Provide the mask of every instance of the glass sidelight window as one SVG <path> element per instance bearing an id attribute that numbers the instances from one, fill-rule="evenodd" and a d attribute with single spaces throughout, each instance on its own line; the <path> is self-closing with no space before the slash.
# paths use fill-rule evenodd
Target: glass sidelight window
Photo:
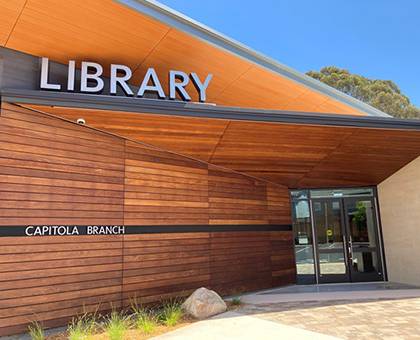
<path id="1" fill-rule="evenodd" d="M 377 222 L 375 202 L 375 191 L 371 188 L 352 188 L 350 189 L 307 190 L 296 190 L 291 192 L 293 225 L 297 274 L 297 282 L 302 284 L 311 283 L 375 281 L 384 279 L 382 265 L 382 256 Z"/>
<path id="2" fill-rule="evenodd" d="M 295 256 L 297 273 L 298 283 L 305 284 L 315 283 L 316 280 L 315 275 L 315 267 L 313 243 L 313 235 L 311 221 L 311 216 L 309 200 L 305 191 L 297 192 L 292 193 L 292 205 L 293 225 L 295 249 Z"/>

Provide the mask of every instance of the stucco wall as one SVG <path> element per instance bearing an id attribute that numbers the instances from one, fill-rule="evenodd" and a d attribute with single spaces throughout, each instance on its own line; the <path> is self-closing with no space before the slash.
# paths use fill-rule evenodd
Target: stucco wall
<path id="1" fill-rule="evenodd" d="M 419 157 L 381 183 L 378 187 L 378 191 L 385 248 L 385 252 L 388 271 L 388 276 L 390 281 L 412 284 L 420 284 L 420 177 L 420 157 Z"/>

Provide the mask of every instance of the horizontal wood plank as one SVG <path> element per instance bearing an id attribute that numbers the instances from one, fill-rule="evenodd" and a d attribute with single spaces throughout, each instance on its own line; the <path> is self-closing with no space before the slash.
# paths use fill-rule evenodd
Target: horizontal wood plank
<path id="1" fill-rule="evenodd" d="M 143 303 L 156 302 L 164 298 L 185 296 L 200 286 L 212 287 L 225 294 L 246 290 L 271 287 L 274 280 L 289 282 L 294 265 L 292 239 L 288 232 L 254 231 L 212 232 L 211 225 L 267 225 L 282 220 L 287 224 L 290 220 L 288 190 L 282 186 L 272 186 L 264 182 L 150 146 L 112 136 L 75 124 L 5 103 L 1 111 L 0 126 L 0 226 L 39 225 L 125 225 L 129 233 L 131 226 L 169 226 L 176 230 L 177 226 L 210 226 L 207 232 L 173 232 L 145 234 L 24 237 L 0 237 L 0 334 L 7 334 L 25 329 L 29 321 L 35 317 L 45 325 L 59 325 L 84 308 L 88 310 L 117 308 L 129 305 L 133 298 L 138 298 Z"/>

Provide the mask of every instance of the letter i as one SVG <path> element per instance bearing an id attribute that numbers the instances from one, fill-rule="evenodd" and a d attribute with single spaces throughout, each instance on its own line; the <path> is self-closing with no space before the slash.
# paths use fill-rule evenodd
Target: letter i
<path id="1" fill-rule="evenodd" d="M 70 91 L 74 91 L 75 81 L 75 62 L 74 60 L 70 60 L 69 62 L 68 71 L 67 90 Z"/>

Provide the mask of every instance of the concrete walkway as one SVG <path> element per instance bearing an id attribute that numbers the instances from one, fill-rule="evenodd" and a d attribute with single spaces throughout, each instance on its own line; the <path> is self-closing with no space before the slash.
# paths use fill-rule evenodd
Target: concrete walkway
<path id="1" fill-rule="evenodd" d="M 156 340 L 230 340 L 238 339 L 245 340 L 257 340 L 261 339 L 268 340 L 276 340 L 280 339 L 289 340 L 333 340 L 339 338 L 321 334 L 314 332 L 262 319 L 248 315 L 244 315 L 236 312 L 227 312 L 208 320 L 204 320 L 166 334 L 152 338 Z"/>
<path id="2" fill-rule="evenodd" d="M 241 297 L 243 304 L 237 310 L 228 312 L 211 319 L 198 322 L 155 338 L 159 340 L 185 340 L 193 339 L 204 340 L 236 340 L 283 339 L 287 340 L 304 339 L 338 339 L 359 340 L 388 339 L 386 340 L 420 339 L 420 289 L 410 286 L 384 282 L 380 283 L 356 284 L 340 284 L 301 286 L 291 286 L 248 294 Z"/>
<path id="3" fill-rule="evenodd" d="M 285 302 L 323 301 L 333 301 L 344 300 L 349 301 L 353 300 L 392 299 L 399 299 L 416 298 L 420 297 L 420 288 L 403 285 L 393 284 L 396 286 L 389 286 L 391 284 L 363 283 L 361 284 L 331 284 L 327 285 L 295 286 L 287 287 L 244 295 L 241 299 L 242 302 L 255 305 L 266 304 L 271 304 Z"/>

